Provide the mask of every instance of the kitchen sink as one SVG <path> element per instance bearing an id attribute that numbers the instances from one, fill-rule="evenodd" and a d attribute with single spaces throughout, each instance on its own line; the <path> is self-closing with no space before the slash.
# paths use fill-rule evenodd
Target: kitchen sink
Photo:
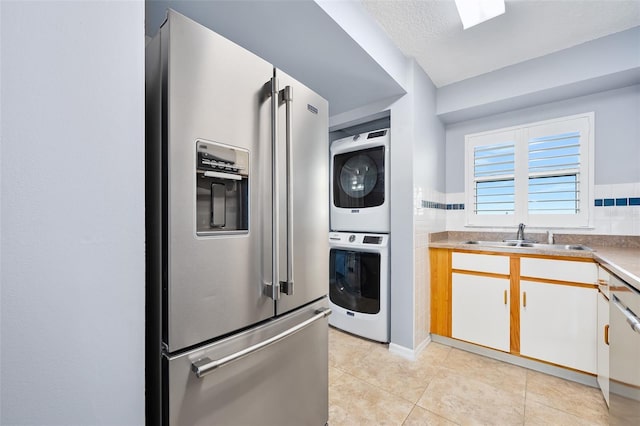
<path id="1" fill-rule="evenodd" d="M 467 244 L 480 246 L 495 247 L 524 248 L 535 248 L 553 250 L 570 250 L 593 251 L 590 247 L 578 244 L 569 244 L 565 245 L 561 244 L 549 244 L 515 240 L 499 241 L 487 241 L 472 240 L 468 241 L 464 241 L 463 244 Z"/>

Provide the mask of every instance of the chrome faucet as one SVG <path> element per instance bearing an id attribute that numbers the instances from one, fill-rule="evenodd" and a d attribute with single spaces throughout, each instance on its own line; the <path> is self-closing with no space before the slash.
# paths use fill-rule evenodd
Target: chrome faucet
<path id="1" fill-rule="evenodd" d="M 550 244 L 554 244 L 554 235 L 552 231 L 551 230 L 547 230 L 547 243 Z"/>
<path id="2" fill-rule="evenodd" d="M 520 223 L 518 226 L 518 229 L 516 237 L 517 240 L 525 240 L 524 231 L 526 225 L 524 223 Z"/>

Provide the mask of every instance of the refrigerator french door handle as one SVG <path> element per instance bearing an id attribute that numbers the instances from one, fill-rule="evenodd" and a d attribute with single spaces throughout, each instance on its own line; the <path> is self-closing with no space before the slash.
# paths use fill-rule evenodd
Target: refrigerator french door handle
<path id="1" fill-rule="evenodd" d="M 216 360 L 212 360 L 207 357 L 198 360 L 192 363 L 192 370 L 198 378 L 202 378 L 211 373 L 218 368 L 238 360 L 264 348 L 280 341 L 317 321 L 330 315 L 332 312 L 330 308 L 326 308 L 321 310 L 316 311 L 314 316 L 268 339 L 227 356 Z"/>
<path id="2" fill-rule="evenodd" d="M 271 283 L 264 283 L 263 293 L 274 300 L 278 300 L 280 296 L 279 267 L 279 234 L 280 228 L 279 224 L 280 216 L 279 202 L 278 198 L 279 194 L 279 186 L 278 171 L 279 165 L 278 132 L 278 103 L 279 99 L 278 82 L 277 78 L 274 76 L 265 84 L 263 93 L 266 97 L 270 97 L 271 111 L 271 133 L 272 155 L 272 207 L 273 211 L 272 224 L 272 270 Z"/>
<path id="3" fill-rule="evenodd" d="M 293 155 L 292 151 L 291 112 L 291 103 L 293 99 L 291 86 L 287 86 L 280 91 L 280 99 L 285 105 L 285 119 L 286 165 L 286 207 L 287 205 L 286 218 L 287 248 L 287 273 L 286 280 L 280 282 L 280 291 L 288 295 L 294 295 L 293 258 L 294 242 L 293 235 L 293 190 L 292 161 Z"/>

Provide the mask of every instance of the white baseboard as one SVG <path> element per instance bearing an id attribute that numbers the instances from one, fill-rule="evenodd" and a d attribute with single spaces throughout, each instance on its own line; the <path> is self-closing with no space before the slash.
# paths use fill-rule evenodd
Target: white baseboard
<path id="1" fill-rule="evenodd" d="M 412 361 L 416 360 L 419 355 L 427 346 L 431 342 L 431 338 L 429 335 L 425 340 L 416 347 L 416 349 L 411 349 L 397 344 L 391 343 L 389 345 L 389 351 L 404 358 Z"/>
<path id="2" fill-rule="evenodd" d="M 595 376 L 591 374 L 569 369 L 535 360 L 514 355 L 469 343 L 455 339 L 433 334 L 432 339 L 435 342 L 501 361 L 516 365 L 533 370 L 597 388 L 599 387 Z"/>

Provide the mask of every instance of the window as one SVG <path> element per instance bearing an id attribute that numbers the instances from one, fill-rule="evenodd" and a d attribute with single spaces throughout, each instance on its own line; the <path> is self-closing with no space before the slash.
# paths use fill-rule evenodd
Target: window
<path id="1" fill-rule="evenodd" d="M 465 139 L 466 158 L 465 167 L 467 226 L 513 226 L 521 222 L 531 226 L 556 227 L 587 227 L 592 225 L 593 179 L 594 113 L 588 113 L 579 115 L 476 134 L 467 135 Z"/>
<path id="2" fill-rule="evenodd" d="M 493 145 L 482 145 L 474 147 L 475 210 L 477 214 L 515 214 L 515 181 L 514 177 L 515 167 L 515 142 Z"/>

